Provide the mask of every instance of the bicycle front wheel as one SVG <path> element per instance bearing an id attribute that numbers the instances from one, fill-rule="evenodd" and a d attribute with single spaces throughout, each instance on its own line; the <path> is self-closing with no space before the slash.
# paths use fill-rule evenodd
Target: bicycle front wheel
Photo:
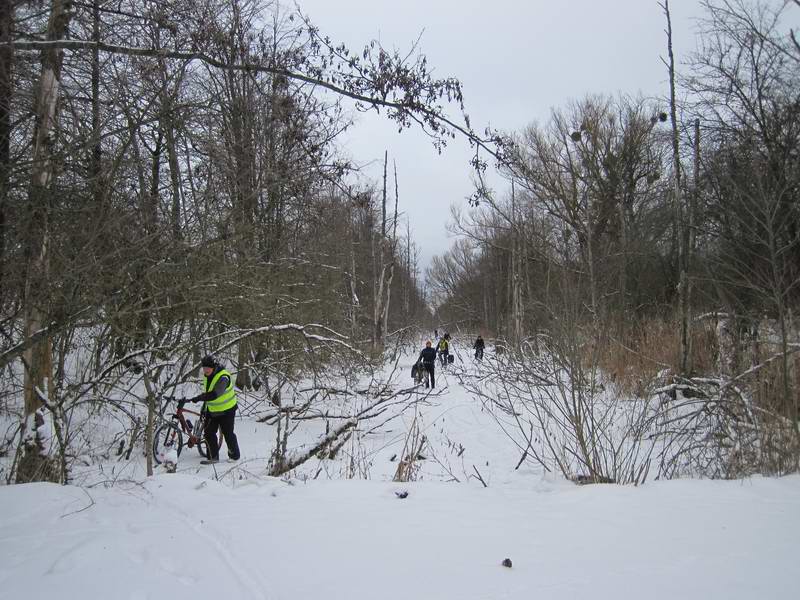
<path id="1" fill-rule="evenodd" d="M 161 464 L 163 456 L 173 448 L 175 448 L 178 455 L 180 455 L 183 445 L 183 435 L 179 427 L 173 423 L 165 423 L 158 428 L 154 434 L 153 447 L 153 456 L 156 463 Z"/>
<path id="2" fill-rule="evenodd" d="M 208 446 L 206 442 L 205 438 L 201 438 L 196 444 L 196 448 L 201 457 L 205 458 L 209 458 L 208 451 Z M 223 436 L 221 432 L 217 434 L 218 448 L 222 448 Z"/>

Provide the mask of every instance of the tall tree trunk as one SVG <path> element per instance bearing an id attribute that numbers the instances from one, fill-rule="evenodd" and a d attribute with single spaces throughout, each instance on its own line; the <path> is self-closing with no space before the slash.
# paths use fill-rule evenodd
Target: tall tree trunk
<path id="1" fill-rule="evenodd" d="M 63 52 L 49 47 L 41 53 L 42 70 L 36 100 L 32 176 L 30 185 L 25 243 L 25 268 L 26 276 L 23 294 L 25 333 L 26 339 L 30 339 L 46 326 L 48 306 L 48 282 L 52 193 L 51 186 L 54 176 L 52 146 L 56 125 Z M 51 337 L 43 336 L 24 351 L 24 406 L 26 421 L 23 431 L 33 432 L 32 436 L 26 436 L 24 452 L 17 473 L 17 482 L 48 480 L 61 482 L 61 473 L 56 462 L 46 456 L 46 449 L 37 431 L 46 415 L 35 413 L 43 404 L 43 399 L 51 400 L 52 360 Z M 67 7 L 67 0 L 52 0 L 46 40 L 52 41 L 64 38 L 70 17 Z"/>
<path id="2" fill-rule="evenodd" d="M 384 290 L 386 279 L 386 266 L 384 262 L 384 255 L 386 240 L 386 216 L 387 182 L 388 151 L 385 151 L 382 200 L 381 223 L 381 234 L 376 248 L 373 241 L 372 249 L 375 279 L 373 286 L 373 335 L 372 343 L 373 351 L 377 351 L 382 348 L 384 332 L 383 330 Z M 370 235 L 374 240 L 374 233 Z"/>
<path id="3" fill-rule="evenodd" d="M 26 234 L 26 277 L 24 293 L 25 327 L 25 336 L 29 339 L 44 326 L 49 264 L 51 193 L 54 170 L 52 151 L 52 140 L 56 126 L 63 51 L 51 48 L 43 51 L 41 57 L 42 68 L 36 103 L 36 118 L 33 143 L 33 162 L 28 209 L 28 230 Z M 51 361 L 50 352 L 51 343 L 48 337 L 34 344 L 25 353 L 25 415 L 32 415 L 42 404 L 36 389 L 46 393 Z M 67 0 L 52 0 L 46 40 L 53 41 L 62 39 L 65 35 L 71 14 L 66 10 Z"/>
<path id="4" fill-rule="evenodd" d="M 95 214 L 101 218 L 105 217 L 101 208 L 102 198 L 101 169 L 102 148 L 100 140 L 101 136 L 100 125 L 101 118 L 100 111 L 100 70 L 99 49 L 96 44 L 92 51 L 91 90 L 92 104 L 92 128 L 91 151 L 89 162 L 90 183 L 93 197 Z M 92 38 L 97 45 L 100 41 L 100 0 L 93 0 L 93 23 Z"/>
<path id="5" fill-rule="evenodd" d="M 9 181 L 10 161 L 11 103 L 13 88 L 13 75 L 14 53 L 13 48 L 9 45 L 14 14 L 14 2 L 3 0 L 0 4 L 0 297 L 2 297 L 4 286 L 6 234 L 6 211 Z"/>
<path id="6" fill-rule="evenodd" d="M 231 75 L 229 80 L 230 92 L 230 111 L 233 147 L 229 149 L 232 154 L 235 173 L 236 230 L 237 244 L 238 277 L 244 277 L 245 265 L 255 256 L 257 247 L 255 233 L 256 202 L 255 171 L 254 127 L 251 115 L 252 109 L 252 96 L 247 75 L 240 77 Z M 239 365 L 235 385 L 244 391 L 252 387 L 251 371 L 245 367 L 250 361 L 252 343 L 251 339 L 244 339 L 238 346 L 237 358 Z M 233 317 L 243 329 L 252 325 L 248 316 L 240 310 Z M 271 195 L 276 202 L 277 191 L 273 183 Z M 276 174 L 269 175 L 274 179 Z"/>
<path id="7" fill-rule="evenodd" d="M 163 131 L 159 126 L 157 133 L 154 149 L 152 153 L 150 189 L 149 194 L 145 195 L 145 205 L 143 208 L 143 219 L 145 231 L 148 235 L 152 235 L 156 234 L 158 225 L 158 209 L 160 201 L 160 175 L 163 147 Z"/>
<path id="8" fill-rule="evenodd" d="M 181 224 L 180 220 L 182 211 L 180 179 L 180 170 L 176 146 L 175 133 L 175 99 L 169 90 L 169 75 L 166 60 L 160 56 L 158 61 L 161 80 L 161 88 L 159 93 L 161 108 L 159 116 L 159 126 L 164 133 L 170 177 L 172 197 L 171 210 L 171 228 L 174 240 L 179 240 L 181 236 Z M 161 31 L 160 26 L 155 33 L 157 49 L 161 50 L 161 41 L 160 37 Z M 182 76 L 178 76 L 176 84 L 176 88 L 181 85 Z"/>
<path id="9" fill-rule="evenodd" d="M 683 376 L 689 373 L 689 357 L 690 349 L 689 345 L 690 331 L 689 282 L 687 270 L 687 245 L 688 241 L 687 228 L 684 222 L 684 213 L 682 197 L 681 168 L 675 86 L 675 68 L 672 41 L 672 31 L 669 1 L 665 0 L 662 6 L 667 20 L 667 37 L 669 64 L 670 102 L 670 115 L 672 131 L 672 144 L 674 168 L 673 183 L 673 195 L 678 277 L 678 296 L 680 315 L 680 333 L 681 341 L 680 372 Z"/>
<path id="10" fill-rule="evenodd" d="M 510 271 L 511 303 L 511 329 L 513 346 L 517 347 L 521 342 L 523 335 L 523 323 L 522 280 L 521 270 L 522 260 L 520 255 L 521 251 L 521 236 L 514 181 L 512 179 L 511 208 L 511 267 Z"/>
<path id="11" fill-rule="evenodd" d="M 170 100 L 169 108 L 169 112 L 165 121 L 162 125 L 165 131 L 167 155 L 170 174 L 172 197 L 171 221 L 173 237 L 176 240 L 180 240 L 182 236 L 181 231 L 181 217 L 182 211 L 180 173 L 180 169 L 176 147 L 173 116 L 173 105 Z"/>
<path id="12" fill-rule="evenodd" d="M 390 262 L 388 266 L 389 271 L 388 278 L 386 285 L 385 295 L 385 299 L 383 307 L 383 328 L 384 336 L 388 331 L 388 321 L 391 296 L 391 288 L 394 274 L 395 264 L 395 257 L 397 253 L 397 230 L 399 193 L 396 163 L 394 163 L 395 195 L 395 203 L 391 242 L 391 251 Z"/>

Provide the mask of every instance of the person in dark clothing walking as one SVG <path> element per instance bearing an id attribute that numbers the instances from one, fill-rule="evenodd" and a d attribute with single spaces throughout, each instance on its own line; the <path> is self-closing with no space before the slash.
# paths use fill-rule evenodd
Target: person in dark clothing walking
<path id="1" fill-rule="evenodd" d="M 237 461 L 240 457 L 240 451 L 234 429 L 235 414 L 237 409 L 237 400 L 231 374 L 226 370 L 211 356 L 205 356 L 201 362 L 204 377 L 203 382 L 204 392 L 186 401 L 204 403 L 202 410 L 207 412 L 207 418 L 204 431 L 204 436 L 208 450 L 208 459 L 200 462 L 203 464 L 211 464 L 219 461 L 219 447 L 217 439 L 217 432 L 221 429 L 227 448 L 229 461 Z"/>
<path id="2" fill-rule="evenodd" d="M 483 356 L 485 347 L 485 343 L 481 335 L 478 336 L 473 346 L 475 350 L 475 358 L 481 361 Z"/>
<path id="3" fill-rule="evenodd" d="M 423 367 L 426 372 L 426 382 L 425 387 L 428 388 L 428 378 L 430 381 L 430 387 L 435 388 L 435 364 L 437 356 L 436 349 L 432 347 L 432 342 L 428 340 L 425 347 L 421 352 L 418 359 L 418 362 L 422 362 Z"/>

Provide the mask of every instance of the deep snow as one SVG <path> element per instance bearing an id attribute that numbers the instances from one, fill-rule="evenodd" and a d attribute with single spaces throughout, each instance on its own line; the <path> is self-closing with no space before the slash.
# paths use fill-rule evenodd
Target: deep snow
<path id="1" fill-rule="evenodd" d="M 577 486 L 529 465 L 514 470 L 520 455 L 486 411 L 459 386 L 456 376 L 441 374 L 442 394 L 391 422 L 382 431 L 353 441 L 337 461 L 312 461 L 286 480 L 262 475 L 273 443 L 273 428 L 245 417 L 236 422 L 244 459 L 237 465 L 200 466 L 200 456 L 191 451 L 182 453 L 177 473 L 144 477 L 144 458 L 89 466 L 77 472 L 82 487 L 39 484 L 0 487 L 0 598 L 205 598 L 220 595 L 226 598 L 389 600 L 577 598 L 786 599 L 799 597 L 800 477 L 735 481 L 663 481 L 637 487 L 608 485 Z M 430 449 L 414 483 L 391 482 L 397 462 L 415 415 Z M 342 479 L 349 474 L 367 474 L 369 479 Z M 473 476 L 477 472 L 488 483 L 487 489 Z M 500 565 L 504 558 L 512 559 L 511 569 Z M 309 441 L 319 432 L 306 432 Z"/>

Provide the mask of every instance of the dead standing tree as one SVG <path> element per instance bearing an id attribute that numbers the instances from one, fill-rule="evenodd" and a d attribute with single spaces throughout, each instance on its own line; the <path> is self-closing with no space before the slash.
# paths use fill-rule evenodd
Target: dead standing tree
<path id="1" fill-rule="evenodd" d="M 674 235 L 676 246 L 678 281 L 678 299 L 680 318 L 680 341 L 681 345 L 680 374 L 685 377 L 691 370 L 690 358 L 691 352 L 690 320 L 691 298 L 691 282 L 689 278 L 688 267 L 690 260 L 690 239 L 688 222 L 692 219 L 687 204 L 683 199 L 679 127 L 677 113 L 675 63 L 673 49 L 672 26 L 669 5 L 669 1 L 665 0 L 662 6 L 667 24 L 667 46 L 669 59 L 667 63 L 670 87 L 670 120 L 672 131 L 673 177 Z"/>
<path id="2" fill-rule="evenodd" d="M 389 225 L 387 214 L 387 179 L 388 151 L 385 151 L 384 163 L 380 238 L 375 243 L 373 232 L 372 243 L 373 269 L 375 273 L 375 279 L 373 289 L 374 312 L 373 319 L 373 351 L 377 352 L 383 349 L 385 335 L 388 333 L 388 319 L 391 296 L 391 286 L 394 275 L 397 247 L 398 197 L 398 190 L 396 164 L 394 173 L 395 181 L 395 198 L 394 215 Z M 387 237 L 387 229 L 390 225 L 392 229 L 391 237 Z"/>

